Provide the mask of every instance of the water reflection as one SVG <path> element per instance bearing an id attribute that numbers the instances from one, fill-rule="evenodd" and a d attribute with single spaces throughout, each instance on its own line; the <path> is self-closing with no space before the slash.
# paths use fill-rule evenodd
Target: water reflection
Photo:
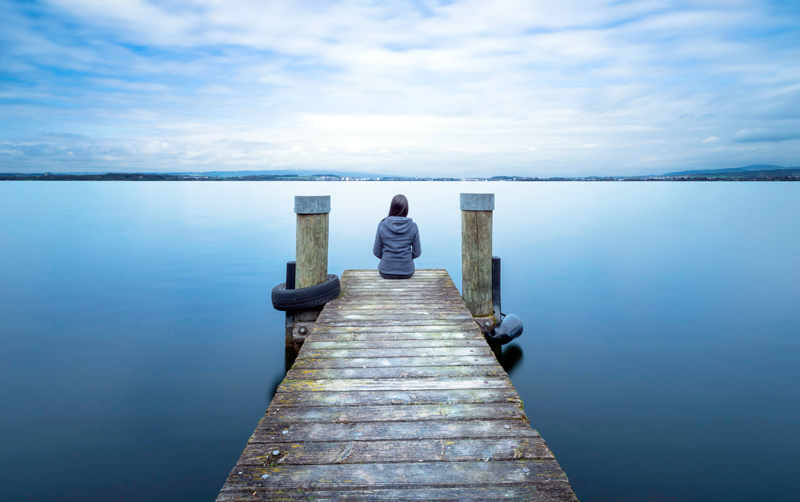
<path id="1" fill-rule="evenodd" d="M 446 268 L 457 286 L 461 284 L 459 192 L 496 192 L 492 249 L 504 259 L 504 307 L 537 329 L 504 347 L 498 359 L 509 374 L 535 428 L 543 434 L 582 500 L 737 500 L 792 499 L 800 490 L 800 454 L 800 315 L 800 227 L 793 222 L 800 209 L 800 184 L 582 183 L 199 183 L 10 182 L 0 185 L 0 384 L 0 480 L 4 500 L 206 500 L 216 496 L 294 357 L 283 353 L 285 315 L 269 306 L 269 288 L 285 280 L 285 263 L 295 255 L 293 195 L 332 194 L 328 271 L 375 267 L 374 228 L 394 193 L 406 193 L 425 246 L 417 268 Z"/>
<path id="2" fill-rule="evenodd" d="M 270 403 L 276 392 L 280 384 L 294 363 L 297 357 L 293 347 L 284 347 L 284 369 L 282 374 L 274 374 L 270 380 L 266 396 L 266 400 L 267 404 Z"/>
<path id="3" fill-rule="evenodd" d="M 502 350 L 494 352 L 498 355 L 498 360 L 503 368 L 508 373 L 509 377 L 513 375 L 514 372 L 524 360 L 524 356 L 522 348 L 516 344 L 511 344 L 500 349 Z M 499 354 L 496 352 L 502 352 Z"/>
<path id="4" fill-rule="evenodd" d="M 297 356 L 293 347 L 285 347 L 284 368 L 284 374 L 288 373 L 295 361 Z"/>

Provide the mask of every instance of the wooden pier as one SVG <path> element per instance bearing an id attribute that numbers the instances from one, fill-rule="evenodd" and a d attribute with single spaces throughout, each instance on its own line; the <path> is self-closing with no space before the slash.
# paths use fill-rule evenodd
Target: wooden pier
<path id="1" fill-rule="evenodd" d="M 491 350 L 447 272 L 442 269 L 418 270 L 411 280 L 390 281 L 381 279 L 376 270 L 348 270 L 342 275 L 342 297 L 326 305 L 288 373 L 219 494 L 218 501 L 282 500 L 502 500 L 577 501 L 567 478 L 541 436 L 531 427 L 516 391 Z"/>

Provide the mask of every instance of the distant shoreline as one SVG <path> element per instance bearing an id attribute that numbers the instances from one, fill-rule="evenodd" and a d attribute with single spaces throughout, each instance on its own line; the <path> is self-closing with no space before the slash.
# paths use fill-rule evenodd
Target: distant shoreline
<path id="1" fill-rule="evenodd" d="M 583 177 L 529 177 L 513 176 L 471 177 L 459 178 L 451 177 L 368 177 L 325 175 L 302 176 L 296 175 L 259 175 L 227 176 L 183 175 L 152 173 L 118 173 L 84 174 L 24 173 L 0 173 L 0 181 L 210 181 L 214 182 L 237 181 L 393 181 L 508 181 L 531 182 L 574 181 L 597 181 L 608 182 L 631 181 L 637 182 L 646 181 L 800 181 L 800 168 L 779 170 L 702 174 L 677 174 L 665 175 L 602 177 L 595 176 Z"/>

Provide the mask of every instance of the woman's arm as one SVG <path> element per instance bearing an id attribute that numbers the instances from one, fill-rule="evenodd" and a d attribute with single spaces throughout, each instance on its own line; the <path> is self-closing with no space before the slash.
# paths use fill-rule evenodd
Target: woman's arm
<path id="1" fill-rule="evenodd" d="M 373 253 L 378 259 L 382 258 L 382 242 L 380 234 L 380 224 L 379 224 L 374 243 L 373 248 Z"/>
<path id="2" fill-rule="evenodd" d="M 412 259 L 418 258 L 421 254 L 421 245 L 418 228 L 415 227 L 416 232 L 412 244 Z M 416 223 L 415 226 L 416 227 Z"/>

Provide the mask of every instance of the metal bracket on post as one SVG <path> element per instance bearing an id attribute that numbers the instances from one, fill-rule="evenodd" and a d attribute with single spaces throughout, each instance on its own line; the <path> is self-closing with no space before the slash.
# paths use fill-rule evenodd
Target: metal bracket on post
<path id="1" fill-rule="evenodd" d="M 494 324 L 496 326 L 500 324 L 502 320 L 501 307 L 501 261 L 500 257 L 492 256 L 492 301 Z M 500 361 L 502 355 L 502 348 L 501 344 L 489 342 L 490 347 Z"/>
<path id="2" fill-rule="evenodd" d="M 502 321 L 501 314 L 501 258 L 493 255 L 492 260 L 492 296 L 493 312 L 496 326 Z"/>
<path id="3" fill-rule="evenodd" d="M 295 317 L 294 311 L 287 310 L 285 313 L 285 346 L 294 348 L 293 333 L 293 329 Z M 286 275 L 286 282 L 285 289 L 295 289 L 295 280 L 296 262 L 294 261 L 287 262 Z"/>

